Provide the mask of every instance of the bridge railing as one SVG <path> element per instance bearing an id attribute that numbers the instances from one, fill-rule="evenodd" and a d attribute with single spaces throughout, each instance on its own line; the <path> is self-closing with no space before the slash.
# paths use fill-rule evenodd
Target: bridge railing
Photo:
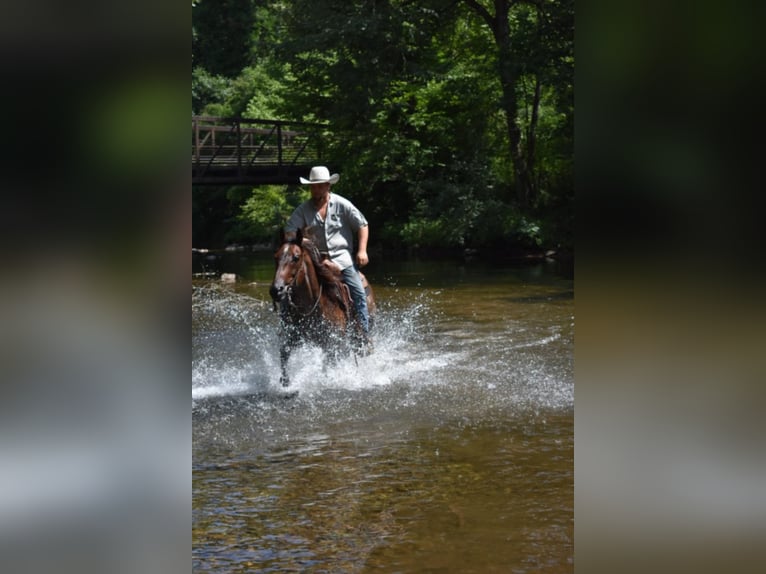
<path id="1" fill-rule="evenodd" d="M 323 130 L 327 129 L 326 125 L 301 122 L 199 116 L 192 116 L 192 167 L 193 179 L 200 183 L 211 183 L 217 180 L 251 182 L 257 180 L 259 174 L 269 179 L 278 179 L 283 175 L 290 178 L 296 170 L 312 165 L 322 158 Z"/>

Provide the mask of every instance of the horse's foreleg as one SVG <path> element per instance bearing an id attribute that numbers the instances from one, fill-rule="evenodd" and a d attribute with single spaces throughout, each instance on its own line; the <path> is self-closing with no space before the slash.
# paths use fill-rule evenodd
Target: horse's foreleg
<path id="1" fill-rule="evenodd" d="M 287 387 L 290 383 L 287 371 L 287 366 L 292 348 L 292 342 L 286 339 L 282 341 L 280 348 L 280 383 L 283 387 Z"/>
<path id="2" fill-rule="evenodd" d="M 287 371 L 287 367 L 291 353 L 296 344 L 296 335 L 293 329 L 285 327 L 281 333 L 280 350 L 280 383 L 283 387 L 287 387 L 290 383 Z"/>
<path id="3" fill-rule="evenodd" d="M 282 387 L 286 387 L 290 385 L 289 377 L 287 371 L 287 363 L 289 359 L 290 350 L 287 346 L 283 344 L 280 349 L 280 383 Z"/>

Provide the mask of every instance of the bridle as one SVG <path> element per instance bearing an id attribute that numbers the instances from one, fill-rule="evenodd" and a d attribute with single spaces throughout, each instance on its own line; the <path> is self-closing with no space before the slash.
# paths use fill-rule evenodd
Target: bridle
<path id="1" fill-rule="evenodd" d="M 319 285 L 319 292 L 313 305 L 309 311 L 304 313 L 295 303 L 292 298 L 292 293 L 295 286 L 297 286 L 298 277 L 300 273 L 300 270 L 295 273 L 292 279 L 285 289 L 285 293 L 287 302 L 296 313 L 304 317 L 308 317 L 314 313 L 318 307 L 322 296 L 323 288 L 322 280 L 318 281 Z M 301 251 L 301 264 L 305 276 L 306 274 L 306 263 L 303 259 L 304 248 L 299 245 L 298 246 Z M 276 300 L 274 304 L 276 311 Z"/>

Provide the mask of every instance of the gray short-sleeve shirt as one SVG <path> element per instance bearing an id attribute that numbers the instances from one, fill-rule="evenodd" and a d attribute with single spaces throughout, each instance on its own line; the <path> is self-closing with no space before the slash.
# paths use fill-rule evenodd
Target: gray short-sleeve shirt
<path id="1" fill-rule="evenodd" d="M 303 203 L 296 208 L 285 226 L 285 231 L 289 233 L 295 232 L 299 229 L 303 229 L 304 235 L 315 242 L 320 251 L 328 252 L 332 261 L 344 269 L 353 265 L 353 259 L 351 253 L 353 247 L 354 235 L 360 228 L 369 225 L 363 214 L 347 199 L 334 193 L 330 193 L 327 211 L 326 220 L 322 219 L 310 200 Z"/>

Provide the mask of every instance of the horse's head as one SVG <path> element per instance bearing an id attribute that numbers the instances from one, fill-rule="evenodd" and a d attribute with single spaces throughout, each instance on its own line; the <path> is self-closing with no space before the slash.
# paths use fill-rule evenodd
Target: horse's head
<path id="1" fill-rule="evenodd" d="M 299 235 L 296 239 L 284 243 L 274 254 L 276 267 L 275 275 L 270 288 L 270 295 L 275 302 L 280 302 L 286 297 L 293 286 L 301 269 L 303 256 L 303 250 L 301 246 L 302 239 Z"/>

